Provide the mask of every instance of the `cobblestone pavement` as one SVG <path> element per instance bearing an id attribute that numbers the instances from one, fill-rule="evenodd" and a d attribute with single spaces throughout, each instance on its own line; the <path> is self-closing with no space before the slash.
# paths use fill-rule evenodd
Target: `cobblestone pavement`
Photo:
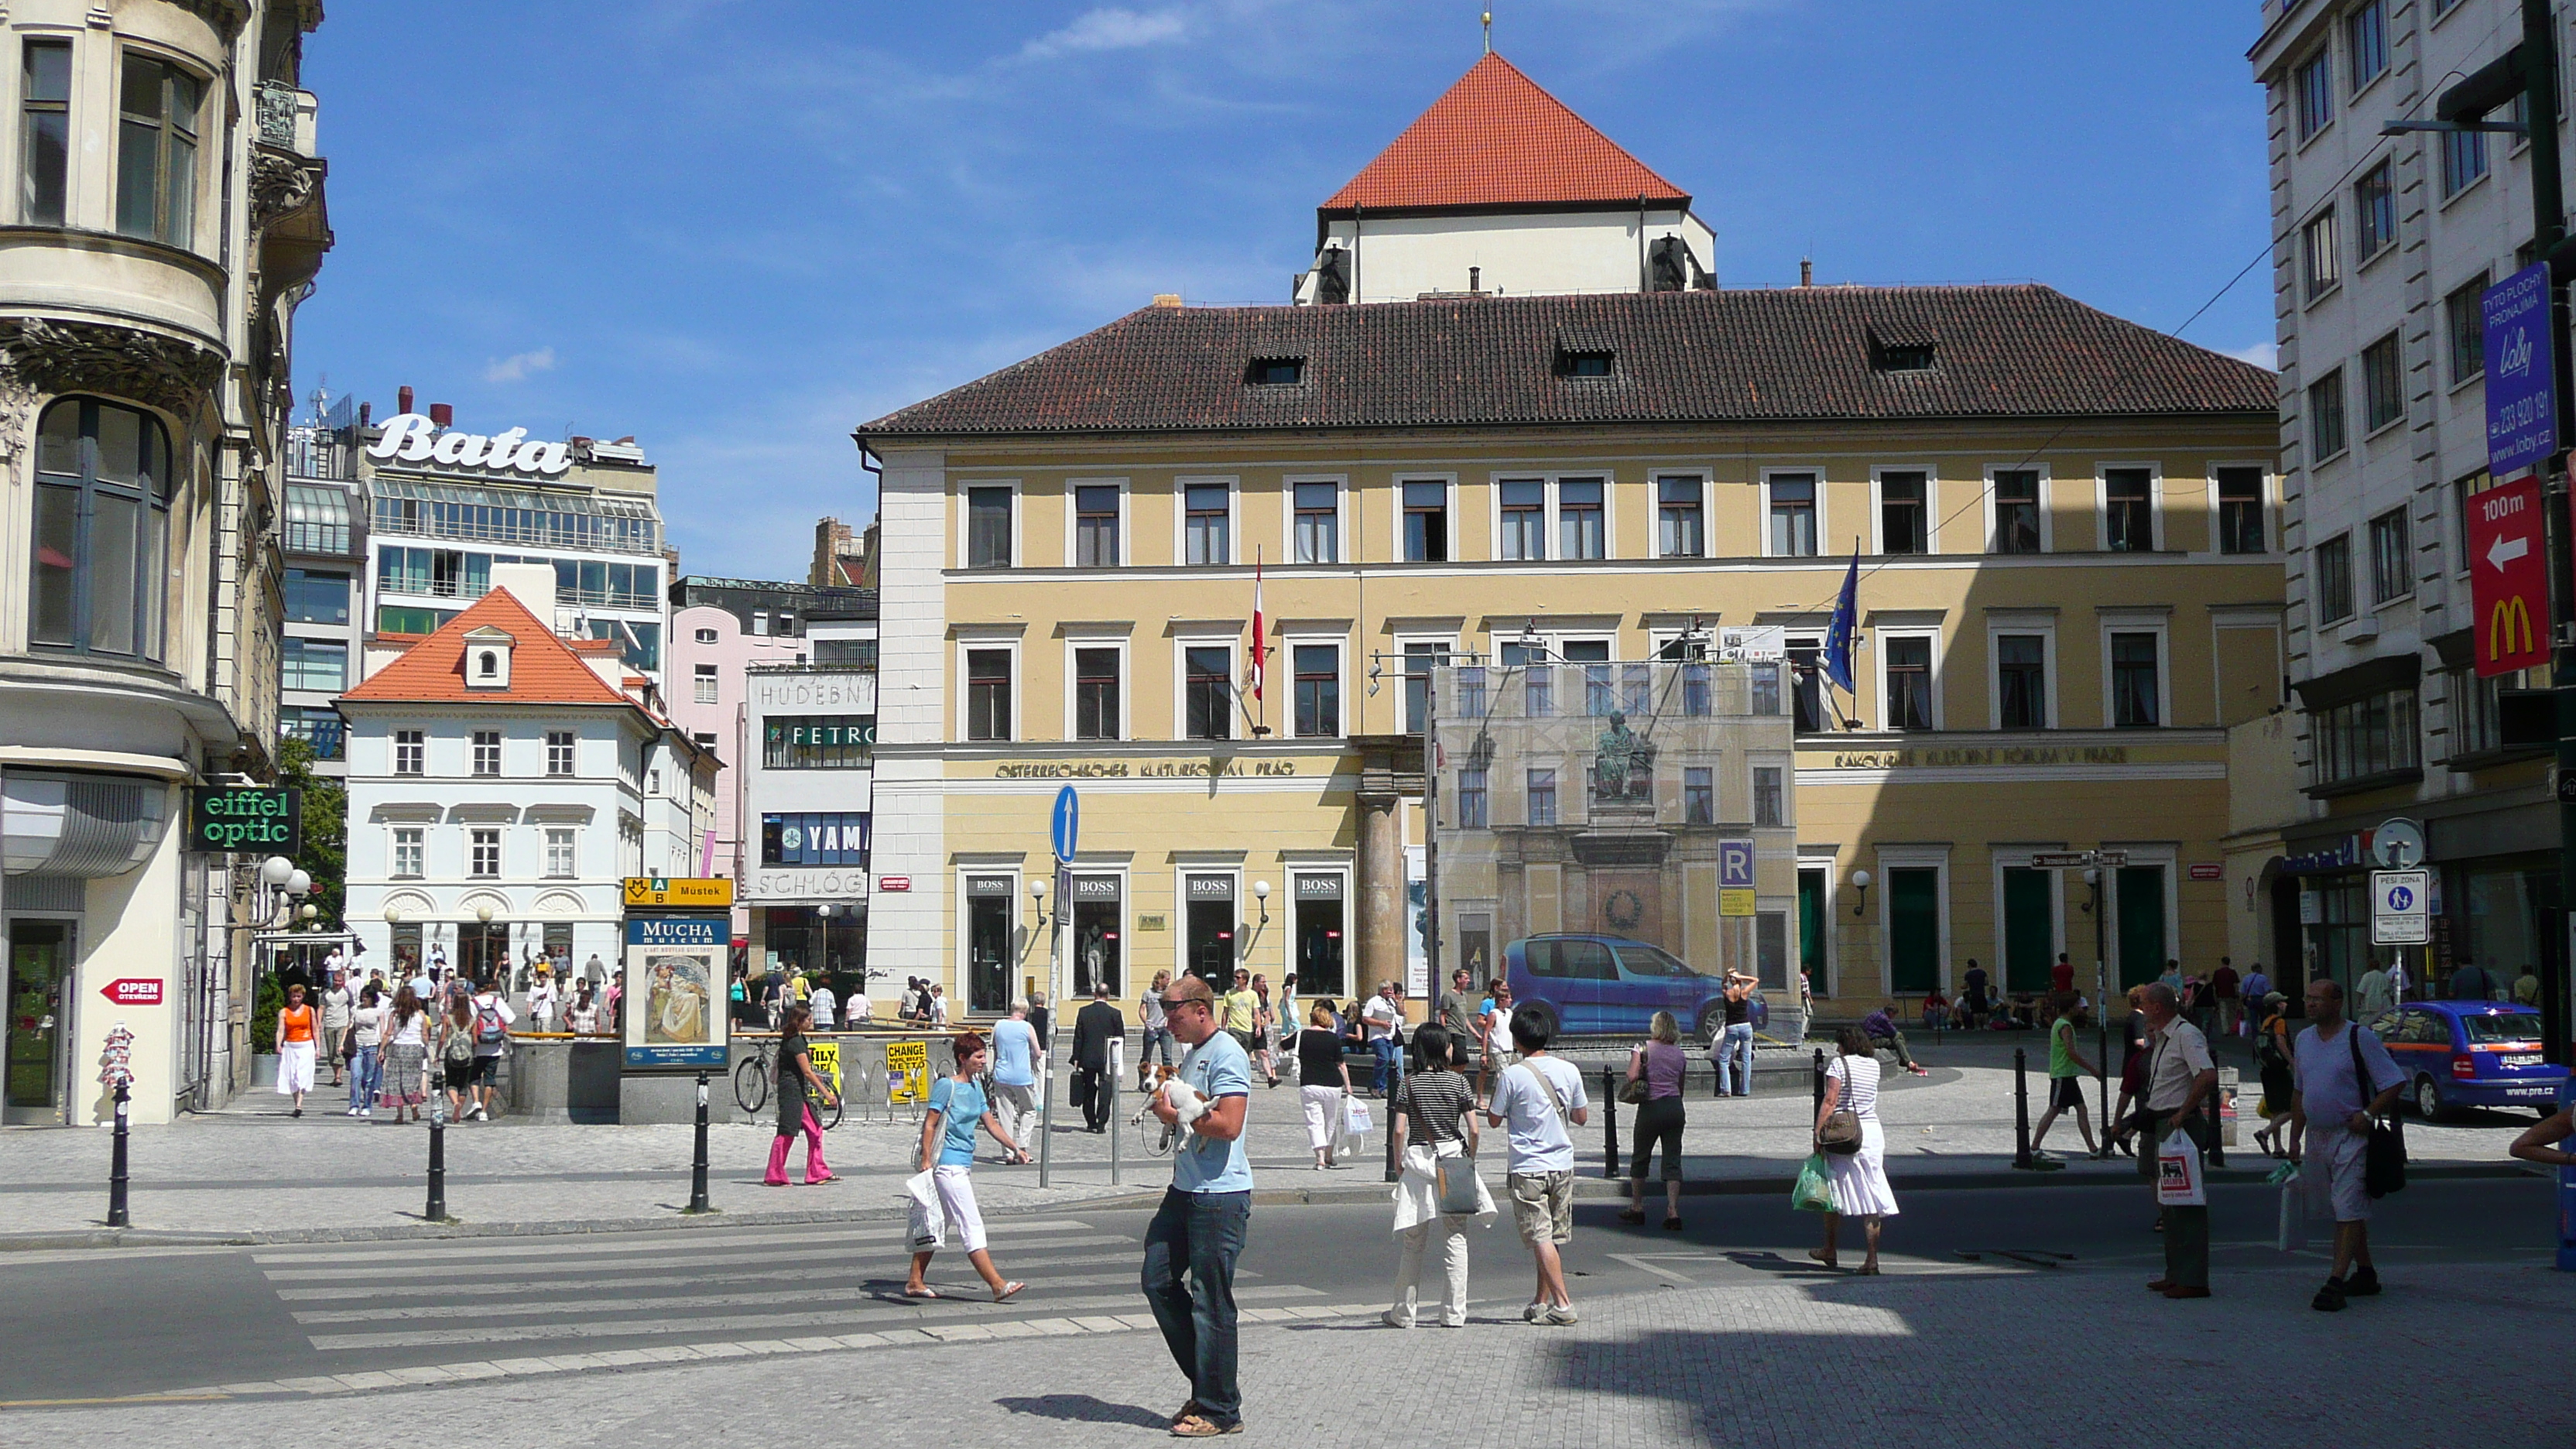
<path id="1" fill-rule="evenodd" d="M 140 1229 L 285 1237 L 364 1236 L 424 1231 L 427 1130 L 342 1116 L 328 1088 L 310 1098 L 306 1118 L 289 1120 L 274 1093 L 249 1094 L 229 1110 L 131 1132 L 132 1225 Z M 472 1231 L 619 1227 L 670 1219 L 688 1200 L 693 1129 L 686 1125 L 613 1126 L 509 1121 L 451 1126 L 446 1133 L 449 1211 Z M 759 1180 L 773 1133 L 765 1121 L 711 1126 L 712 1199 L 734 1220 L 791 1221 L 893 1212 L 891 1180 L 910 1171 L 918 1129 L 880 1113 L 873 1121 L 853 1117 L 827 1136 L 827 1157 L 847 1181 L 819 1188 L 764 1189 Z M 1890 1174 L 1901 1186 L 1966 1175 L 1990 1178 L 2012 1160 L 2014 1112 L 2009 1066 L 1938 1066 L 1929 1078 L 1891 1077 L 1883 1102 Z M 103 1129 L 0 1129 L 0 1236 L 90 1231 L 103 1223 L 110 1137 Z M 1684 1159 L 1692 1181 L 1784 1182 L 1809 1150 L 1809 1094 L 1767 1080 L 1753 1098 L 1689 1100 Z M 1139 1133 L 1123 1124 L 1124 1186 L 1109 1183 L 1108 1140 L 1068 1128 L 1059 1114 L 1053 1186 L 1039 1189 L 1035 1168 L 989 1168 L 978 1176 L 988 1206 L 998 1212 L 1076 1203 L 1158 1188 L 1168 1168 L 1138 1152 Z M 1266 1189 L 1357 1190 L 1374 1181 L 1385 1136 L 1373 1133 L 1348 1172 L 1314 1173 L 1295 1086 L 1254 1090 L 1250 1148 Z M 2418 1164 L 2498 1166 L 2524 1115 L 2486 1112 L 2463 1124 L 2408 1124 L 2409 1149 Z M 2061 1120 L 2047 1144 L 2069 1157 L 2058 1181 L 2133 1173 L 2131 1162 L 2086 1163 L 2072 1120 Z M 1596 1099 L 1594 1124 L 1579 1135 L 1585 1172 L 1600 1171 L 1603 1104 Z M 2232 1165 L 2262 1167 L 2246 1122 Z M 1599 1070 L 1587 1074 L 1595 1099 L 1602 1097 Z M 1369 1104 L 1382 1130 L 1385 1104 Z"/>
<path id="2" fill-rule="evenodd" d="M 1464 1331 L 1386 1329 L 1341 1307 L 1244 1329 L 1245 1445 L 1437 1443 L 1454 1447 L 1896 1444 L 2332 1446 L 2343 1449 L 2453 1442 L 2496 1449 L 2565 1444 L 2565 1422 L 2537 1396 L 2498 1387 L 2557 1381 L 2576 1281 L 2535 1266 L 2488 1264 L 2393 1276 L 2388 1295 L 2330 1317 L 2303 1307 L 2312 1263 L 2235 1274 L 2217 1299 L 2179 1304 L 2141 1293 L 2128 1273 L 1907 1273 L 1670 1290 L 1588 1301 L 1579 1326 L 1536 1328 L 1482 1310 Z M 829 1442 L 864 1425 L 910 1440 L 1044 1446 L 1158 1442 L 1186 1387 L 1132 1306 L 1118 1321 L 1053 1320 L 942 1343 L 914 1331 L 750 1342 L 560 1360 L 504 1360 L 246 1388 L 246 1397 L 0 1412 L 0 1443 L 69 1446 L 178 1442 L 308 1442 L 347 1437 L 377 1446 L 642 1446 L 770 1441 Z M 2476 1374 L 2421 1372 L 2474 1341 Z"/>

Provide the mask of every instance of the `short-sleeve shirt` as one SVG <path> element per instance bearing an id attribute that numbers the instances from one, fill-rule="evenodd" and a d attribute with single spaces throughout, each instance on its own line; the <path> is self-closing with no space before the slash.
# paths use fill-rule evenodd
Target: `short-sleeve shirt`
<path id="1" fill-rule="evenodd" d="M 994 1051 L 993 1080 L 998 1086 L 1029 1087 L 1036 1084 L 1034 1065 L 1037 1048 L 1036 1030 L 1025 1020 L 1013 1018 L 998 1022 L 993 1029 L 992 1042 Z"/>
<path id="2" fill-rule="evenodd" d="M 1173 1153 L 1173 1188 L 1186 1193 L 1249 1192 L 1254 1184 L 1242 1136 L 1224 1143 L 1189 1133 Z M 1229 1035 L 1217 1032 L 1190 1051 L 1178 1075 L 1213 1105 L 1226 1096 L 1250 1097 L 1250 1062 L 1243 1048 Z"/>
<path id="3" fill-rule="evenodd" d="M 1400 1015 L 1398 1007 L 1383 996 L 1370 996 L 1361 1013 L 1367 1036 L 1371 1041 L 1392 1034 Z"/>
<path id="4" fill-rule="evenodd" d="M 1226 1031 L 1250 1033 L 1255 1028 L 1258 998 L 1251 990 L 1229 992 L 1224 998 Z"/>
<path id="5" fill-rule="evenodd" d="M 1445 1068 L 1407 1074 L 1392 1106 L 1405 1114 L 1412 1140 L 1427 1144 L 1463 1140 L 1461 1118 L 1474 1108 L 1472 1093 L 1463 1075 Z"/>
<path id="6" fill-rule="evenodd" d="M 2330 1127 L 2339 1131 L 2350 1116 L 2364 1107 L 2368 1099 L 2406 1079 L 2378 1038 L 2368 1029 L 2349 1022 L 2331 1039 L 2322 1038 L 2314 1025 L 2298 1033 L 2293 1058 L 2294 1082 L 2312 1131 Z M 2360 1055 L 2374 1083 L 2371 1092 L 2363 1093 L 2355 1071 L 2353 1043 L 2346 1039 L 2346 1032 L 2358 1032 Z"/>
<path id="7" fill-rule="evenodd" d="M 827 1029 L 833 1025 L 837 1001 L 828 987 L 818 987 L 811 993 L 810 1002 L 816 1027 Z"/>
<path id="8" fill-rule="evenodd" d="M 1302 1031 L 1297 1039 L 1300 1084 L 1304 1086 L 1338 1086 L 1343 1062 L 1344 1041 L 1327 1029 L 1315 1028 Z"/>
<path id="9" fill-rule="evenodd" d="M 358 1007 L 350 1013 L 350 1025 L 355 1034 L 355 1045 L 361 1049 L 380 1046 L 382 1024 L 387 1013 L 384 1007 Z"/>
<path id="10" fill-rule="evenodd" d="M 944 1077 L 933 1085 L 929 1100 L 929 1109 L 943 1114 L 943 1130 L 937 1166 L 973 1165 L 976 1135 L 982 1121 L 989 1111 L 989 1101 L 980 1084 Z"/>
<path id="11" fill-rule="evenodd" d="M 2215 1064 L 2203 1032 L 2179 1015 L 2149 1044 L 2152 1053 L 2146 1100 L 2150 1111 L 2167 1112 L 2180 1108 L 2189 1095 L 2192 1082 L 2201 1072 L 2211 1070 Z"/>
<path id="12" fill-rule="evenodd" d="M 1544 1072 L 1566 1114 L 1588 1106 L 1580 1070 L 1553 1056 L 1529 1057 L 1495 1077 L 1488 1110 L 1490 1116 L 1502 1118 L 1509 1142 L 1508 1172 L 1526 1174 L 1574 1170 L 1575 1153 L 1568 1118 L 1561 1114 L 1530 1072 Z"/>
<path id="13" fill-rule="evenodd" d="M 1874 1054 L 1856 1056 L 1844 1055 L 1835 1057 L 1826 1068 L 1827 1076 L 1844 1084 L 1836 1100 L 1836 1110 L 1850 1110 L 1861 1120 L 1876 1120 L 1882 1068 Z"/>
<path id="14" fill-rule="evenodd" d="M 1166 1029 L 1166 1019 L 1163 1001 L 1163 993 L 1157 990 L 1149 989 L 1140 996 L 1140 1015 L 1144 1029 L 1151 1031 Z"/>

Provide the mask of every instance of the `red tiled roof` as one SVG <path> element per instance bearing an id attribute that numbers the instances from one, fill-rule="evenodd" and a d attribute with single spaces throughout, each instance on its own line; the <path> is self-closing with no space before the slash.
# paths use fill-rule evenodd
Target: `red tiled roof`
<path id="1" fill-rule="evenodd" d="M 1357 206 L 1375 210 L 1516 206 L 1539 207 L 1648 201 L 1686 205 L 1691 198 L 1602 134 L 1499 55 L 1488 53 L 1355 177 L 1318 208 L 1325 213 L 1346 213 Z"/>
<path id="2" fill-rule="evenodd" d="M 340 698 L 353 702 L 503 702 L 519 704 L 635 705 L 635 701 L 617 692 L 506 589 L 496 588 Z M 511 684 L 506 690 L 468 689 L 463 666 L 467 631 L 489 625 L 512 635 Z"/>
<path id="3" fill-rule="evenodd" d="M 874 437 L 1505 426 L 1722 424 L 1867 420 L 2271 414 L 2276 406 L 2274 374 L 2107 314 L 2040 285 L 1838 287 L 1452 299 L 1355 305 L 1143 309 L 1044 353 L 863 426 Z M 1302 359 L 1302 381 L 1281 387 L 1247 383 L 1252 359 Z M 1609 352 L 1611 376 L 1560 376 L 1559 353 Z M 1929 346 L 1933 365 L 1907 371 L 1883 366 L 1887 348 Z"/>

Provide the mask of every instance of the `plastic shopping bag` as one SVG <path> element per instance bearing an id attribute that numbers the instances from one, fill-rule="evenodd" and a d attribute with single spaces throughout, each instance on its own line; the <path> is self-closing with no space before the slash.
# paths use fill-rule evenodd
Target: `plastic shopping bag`
<path id="1" fill-rule="evenodd" d="M 1347 1097 L 1346 1128 L 1349 1135 L 1354 1137 L 1363 1136 L 1373 1130 L 1372 1118 L 1366 1103 L 1355 1097 Z"/>
<path id="2" fill-rule="evenodd" d="M 1831 1192 L 1829 1170 L 1826 1160 L 1821 1152 L 1811 1153 L 1802 1166 L 1792 1193 L 1792 1206 L 1799 1211 L 1830 1212 L 1835 1211 L 1835 1203 Z"/>
<path id="3" fill-rule="evenodd" d="M 2201 1154 L 2195 1142 L 2187 1134 L 2178 1131 L 2163 1139 L 2159 1147 L 2157 1181 L 2158 1203 L 2163 1207 L 2206 1206 L 2206 1195 Z"/>
<path id="4" fill-rule="evenodd" d="M 932 1172 L 923 1171 L 905 1180 L 903 1191 L 909 1201 L 908 1230 L 908 1250 L 914 1252 L 933 1252 L 942 1246 L 947 1235 L 943 1208 Z"/>

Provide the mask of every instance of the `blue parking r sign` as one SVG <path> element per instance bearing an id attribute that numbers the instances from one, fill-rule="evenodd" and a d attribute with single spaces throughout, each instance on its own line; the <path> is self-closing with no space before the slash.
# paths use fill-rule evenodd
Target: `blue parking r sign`
<path id="1" fill-rule="evenodd" d="M 1754 843 L 1750 841 L 1731 840 L 1719 842 L 1720 889 L 1752 889 L 1755 885 L 1755 856 Z"/>

